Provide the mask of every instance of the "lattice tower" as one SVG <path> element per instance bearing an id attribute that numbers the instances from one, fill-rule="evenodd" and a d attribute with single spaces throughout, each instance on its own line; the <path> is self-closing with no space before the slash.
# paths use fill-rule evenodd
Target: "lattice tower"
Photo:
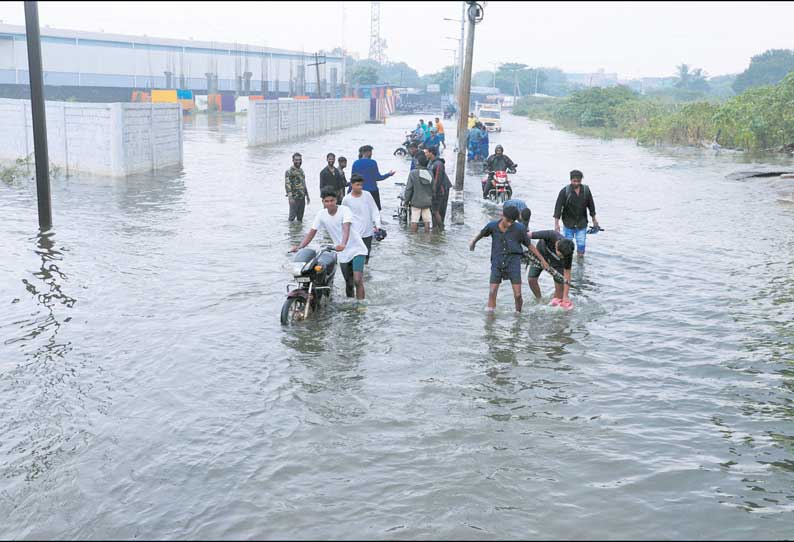
<path id="1" fill-rule="evenodd" d="M 380 37 L 380 2 L 374 0 L 371 4 L 371 26 L 370 39 L 369 58 L 381 64 L 383 61 L 383 56 L 382 43 Z"/>

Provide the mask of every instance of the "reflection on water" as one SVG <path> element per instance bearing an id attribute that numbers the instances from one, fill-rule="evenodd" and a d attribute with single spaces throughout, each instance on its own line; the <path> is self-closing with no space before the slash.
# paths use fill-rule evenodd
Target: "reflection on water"
<path id="1" fill-rule="evenodd" d="M 4 343 L 10 345 L 35 339 L 40 335 L 46 336 L 46 340 L 37 348 L 26 353 L 31 362 L 50 362 L 57 358 L 64 358 L 71 348 L 69 343 L 58 342 L 57 338 L 62 325 L 72 318 L 57 313 L 59 304 L 71 309 L 77 300 L 63 292 L 62 287 L 68 276 L 60 269 L 60 264 L 63 260 L 63 251 L 55 246 L 53 230 L 37 235 L 35 253 L 41 260 L 41 265 L 38 271 L 31 273 L 35 280 L 22 279 L 25 289 L 45 312 L 43 318 L 38 318 L 22 326 L 22 329 L 29 328 L 22 336 L 10 339 Z"/>
<path id="2" fill-rule="evenodd" d="M 0 427 L 6 452 L 1 463 L 3 475 L 8 478 L 22 476 L 26 482 L 31 482 L 62 462 L 65 454 L 73 453 L 80 445 L 81 435 L 68 430 L 69 419 L 86 401 L 92 384 L 80 380 L 80 363 L 74 358 L 72 341 L 63 338 L 64 328 L 72 319 L 70 315 L 78 300 L 68 293 L 69 278 L 64 269 L 64 248 L 57 246 L 54 231 L 39 233 L 35 240 L 34 252 L 39 262 L 39 269 L 21 280 L 32 304 L 20 300 L 20 305 L 30 305 L 30 311 L 25 319 L 13 322 L 17 331 L 3 343 L 21 356 L 17 367 L 7 367 L 0 375 L 0 408 L 4 413 Z"/>
<path id="3" fill-rule="evenodd" d="M 313 198 L 302 224 L 288 223 L 282 178 L 292 152 L 302 151 L 309 188 L 316 194 L 326 151 L 353 157 L 359 145 L 371 143 L 382 171 L 394 168 L 404 182 L 410 165 L 389 155 L 416 118 L 406 117 L 270 147 L 246 148 L 244 117 L 199 115 L 185 118 L 185 170 L 109 181 L 77 176 L 52 186 L 59 230 L 30 241 L 26 226 L 35 215 L 35 185 L 0 186 L 0 330 L 0 522 L 9 538 L 312 538 L 390 537 L 430 538 L 644 538 L 659 532 L 668 538 L 784 538 L 792 533 L 794 342 L 792 337 L 794 217 L 778 199 L 771 180 L 725 180 L 730 171 L 747 168 L 742 158 L 693 150 L 643 149 L 628 141 L 592 140 L 508 116 L 490 144 L 502 143 L 521 168 L 512 178 L 515 193 L 533 209 L 531 229 L 552 229 L 553 202 L 572 168 L 583 169 L 607 231 L 588 237 L 588 257 L 573 264 L 572 312 L 548 306 L 553 281 L 542 275 L 543 300 L 536 304 L 523 280 L 525 311 L 515 316 L 509 283 L 502 284 L 495 315 L 484 312 L 488 292 L 489 246 L 470 252 L 466 243 L 500 211 L 480 199 L 481 164 L 470 165 L 466 177 L 466 222 L 435 235 L 413 235 L 391 219 L 400 189 L 390 180 L 380 184 L 388 239 L 373 245 L 373 258 L 365 270 L 367 301 L 346 300 L 339 272 L 332 303 L 302 325 L 282 328 L 278 317 L 291 278 L 287 249 L 301 240 L 321 206 Z M 752 217 L 753 242 L 737 242 L 736 217 Z M 454 178 L 454 154 L 447 152 L 447 169 Z"/>

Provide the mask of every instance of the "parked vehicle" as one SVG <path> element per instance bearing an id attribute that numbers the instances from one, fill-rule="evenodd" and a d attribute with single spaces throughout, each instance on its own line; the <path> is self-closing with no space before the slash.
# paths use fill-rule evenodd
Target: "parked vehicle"
<path id="1" fill-rule="evenodd" d="M 298 251 L 292 259 L 292 272 L 295 283 L 287 285 L 287 297 L 282 307 L 281 314 L 281 325 L 290 325 L 307 319 L 325 303 L 330 300 L 337 263 L 337 254 L 333 245 L 325 245 L 319 251 L 306 247 Z"/>

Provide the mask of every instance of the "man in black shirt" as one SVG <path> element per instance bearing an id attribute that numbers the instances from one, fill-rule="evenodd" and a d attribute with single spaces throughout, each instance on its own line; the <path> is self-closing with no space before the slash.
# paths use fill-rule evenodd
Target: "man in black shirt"
<path id="1" fill-rule="evenodd" d="M 344 196 L 344 191 L 345 185 L 342 184 L 342 180 L 338 170 L 334 165 L 336 158 L 333 153 L 327 153 L 327 167 L 320 172 L 320 190 L 321 194 L 326 188 L 333 191 L 337 194 L 338 204 L 341 204 L 341 201 Z"/>
<path id="2" fill-rule="evenodd" d="M 347 159 L 343 156 L 339 156 L 337 159 L 338 167 L 338 171 L 341 178 L 342 183 L 344 183 L 345 190 L 349 184 L 346 178 L 346 175 L 344 171 L 347 165 Z"/>
<path id="3" fill-rule="evenodd" d="M 488 193 L 493 185 L 495 171 L 506 171 L 514 174 L 517 166 L 504 152 L 502 145 L 495 146 L 495 153 L 487 158 L 483 165 L 483 171 L 488 174 L 487 179 L 483 181 L 483 198 L 487 198 Z"/>
<path id="4" fill-rule="evenodd" d="M 562 217 L 564 228 L 563 234 L 567 239 L 576 239 L 577 253 L 578 257 L 583 257 L 585 252 L 587 225 L 587 211 L 589 211 L 594 226 L 598 226 L 593 198 L 588 186 L 582 183 L 583 173 L 578 170 L 572 170 L 570 174 L 570 185 L 565 187 L 559 193 L 555 205 L 554 215 L 555 223 L 555 231 L 560 232 L 559 222 Z"/>
<path id="5" fill-rule="evenodd" d="M 575 244 L 557 231 L 549 230 L 530 232 L 529 238 L 539 240 L 536 247 L 550 267 L 554 269 L 563 276 L 566 282 L 562 282 L 553 275 L 555 283 L 555 295 L 551 302 L 554 306 L 559 305 L 565 308 L 572 306 L 569 296 L 569 285 L 571 277 L 572 257 Z M 528 277 L 528 284 L 536 299 L 542 298 L 538 280 L 543 268 L 534 263 L 529 266 Z"/>

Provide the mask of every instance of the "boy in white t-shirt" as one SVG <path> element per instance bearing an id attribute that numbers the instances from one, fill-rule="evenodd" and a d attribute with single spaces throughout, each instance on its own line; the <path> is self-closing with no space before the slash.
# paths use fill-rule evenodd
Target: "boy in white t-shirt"
<path id="1" fill-rule="evenodd" d="M 346 284 L 346 292 L 348 297 L 352 297 L 351 281 L 355 286 L 355 294 L 357 299 L 365 299 L 365 292 L 363 278 L 364 264 L 368 251 L 359 233 L 352 227 L 353 217 L 351 210 L 347 207 L 337 205 L 337 194 L 334 190 L 324 189 L 321 194 L 324 209 L 317 214 L 311 228 L 299 245 L 292 247 L 291 252 L 295 252 L 309 244 L 319 230 L 325 230 L 336 245 L 337 256 Z"/>
<path id="2" fill-rule="evenodd" d="M 346 195 L 342 201 L 342 205 L 349 207 L 353 214 L 353 228 L 360 234 L 368 252 L 371 252 L 372 240 L 375 231 L 381 227 L 381 223 L 380 212 L 373 197 L 370 192 L 363 190 L 363 184 L 364 180 L 362 176 L 358 174 L 353 174 L 350 180 L 351 192 Z M 365 262 L 367 265 L 369 261 L 369 253 Z"/>

